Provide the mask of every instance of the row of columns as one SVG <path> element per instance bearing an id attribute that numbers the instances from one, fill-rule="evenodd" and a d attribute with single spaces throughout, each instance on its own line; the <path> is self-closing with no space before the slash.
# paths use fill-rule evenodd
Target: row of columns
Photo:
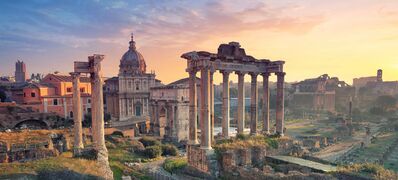
<path id="1" fill-rule="evenodd" d="M 214 139 L 214 109 L 213 70 L 209 67 L 203 67 L 200 69 L 201 77 L 200 100 L 201 104 L 200 109 L 200 115 L 201 141 L 200 145 L 202 149 L 211 149 L 211 143 Z M 258 91 L 257 82 L 258 73 L 238 71 L 234 73 L 238 75 L 238 90 L 237 129 L 237 133 L 244 133 L 245 105 L 244 78 L 245 74 L 249 74 L 251 77 L 251 94 L 250 111 L 251 115 L 250 122 L 250 134 L 254 136 L 257 132 Z M 196 74 L 199 70 L 193 69 L 189 71 L 189 95 L 190 99 L 189 112 L 189 144 L 198 144 L 197 135 L 197 125 L 196 121 L 197 113 L 197 109 Z M 223 77 L 222 124 L 222 136 L 228 139 L 230 122 L 229 113 L 230 106 L 229 99 L 229 75 L 232 71 L 221 70 Z M 284 72 L 277 72 L 277 90 L 276 113 L 276 133 L 277 133 L 283 136 L 284 122 Z M 263 120 L 263 132 L 268 134 L 270 133 L 269 110 L 269 79 L 270 73 L 262 73 L 263 79 L 263 106 L 262 110 Z"/>

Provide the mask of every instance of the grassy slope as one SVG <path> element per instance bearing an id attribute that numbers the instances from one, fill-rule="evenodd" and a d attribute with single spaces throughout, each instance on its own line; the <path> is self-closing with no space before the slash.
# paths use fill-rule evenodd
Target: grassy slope
<path id="1" fill-rule="evenodd" d="M 14 163 L 0 164 L 0 175 L 25 174 L 36 174 L 41 171 L 49 171 L 68 170 L 73 171 L 80 174 L 85 174 L 95 176 L 101 176 L 101 172 L 96 171 L 101 167 L 94 161 L 89 160 L 79 159 L 72 158 L 72 153 L 68 152 L 56 157 L 42 159 L 34 161 L 30 161 L 25 163 L 20 163 L 16 162 Z"/>

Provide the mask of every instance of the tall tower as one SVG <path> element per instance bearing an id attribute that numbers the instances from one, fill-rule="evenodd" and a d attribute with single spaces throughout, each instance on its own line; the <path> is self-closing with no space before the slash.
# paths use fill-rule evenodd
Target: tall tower
<path id="1" fill-rule="evenodd" d="M 15 81 L 18 82 L 25 82 L 27 78 L 26 70 L 26 66 L 24 62 L 19 60 L 16 62 L 15 69 Z"/>
<path id="2" fill-rule="evenodd" d="M 382 78 L 382 69 L 378 69 L 377 72 L 377 82 L 382 82 L 383 81 Z"/>

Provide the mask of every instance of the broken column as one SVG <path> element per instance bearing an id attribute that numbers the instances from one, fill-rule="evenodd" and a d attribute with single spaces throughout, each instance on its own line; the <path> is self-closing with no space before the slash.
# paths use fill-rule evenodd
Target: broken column
<path id="1" fill-rule="evenodd" d="M 70 73 L 73 79 L 73 108 L 74 128 L 74 143 L 73 154 L 76 156 L 80 155 L 81 151 L 84 147 L 82 133 L 83 129 L 82 128 L 82 107 L 80 91 L 79 85 L 80 83 L 80 73 Z"/>

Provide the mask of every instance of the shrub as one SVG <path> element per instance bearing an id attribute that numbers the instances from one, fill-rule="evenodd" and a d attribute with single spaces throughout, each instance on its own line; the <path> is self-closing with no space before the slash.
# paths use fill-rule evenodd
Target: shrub
<path id="1" fill-rule="evenodd" d="M 144 152 L 145 148 L 143 144 L 141 142 L 134 140 L 133 140 L 129 143 L 131 144 L 128 149 L 131 152 L 136 153 L 140 153 Z"/>
<path id="2" fill-rule="evenodd" d="M 160 146 L 156 145 L 154 146 L 148 146 L 145 148 L 144 155 L 149 158 L 156 158 L 161 156 L 162 152 L 162 148 Z"/>
<path id="3" fill-rule="evenodd" d="M 115 136 L 117 136 L 124 137 L 123 133 L 119 131 L 115 131 L 110 135 Z"/>
<path id="4" fill-rule="evenodd" d="M 167 171 L 171 173 L 173 173 L 177 171 L 186 167 L 187 166 L 187 162 L 186 158 L 179 158 L 175 159 L 166 159 L 163 165 L 163 168 Z"/>
<path id="5" fill-rule="evenodd" d="M 157 146 L 161 145 L 160 141 L 156 140 L 155 138 L 149 137 L 144 137 L 138 140 L 146 147 L 149 146 Z"/>
<path id="6" fill-rule="evenodd" d="M 177 147 L 171 144 L 166 144 L 161 146 L 162 151 L 162 155 L 164 156 L 169 155 L 173 156 L 177 156 L 178 152 L 178 151 Z"/>
<path id="7" fill-rule="evenodd" d="M 274 148 L 272 149 L 277 149 L 278 147 L 278 141 L 276 139 L 272 138 L 266 138 L 265 141 L 269 147 Z"/>
<path id="8" fill-rule="evenodd" d="M 98 151 L 94 149 L 83 149 L 81 153 L 79 155 L 75 155 L 75 158 L 78 158 L 90 160 L 96 160 L 98 157 Z"/>
<path id="9" fill-rule="evenodd" d="M 244 134 L 240 133 L 236 135 L 236 138 L 240 140 L 245 140 L 249 138 L 249 135 Z"/>

